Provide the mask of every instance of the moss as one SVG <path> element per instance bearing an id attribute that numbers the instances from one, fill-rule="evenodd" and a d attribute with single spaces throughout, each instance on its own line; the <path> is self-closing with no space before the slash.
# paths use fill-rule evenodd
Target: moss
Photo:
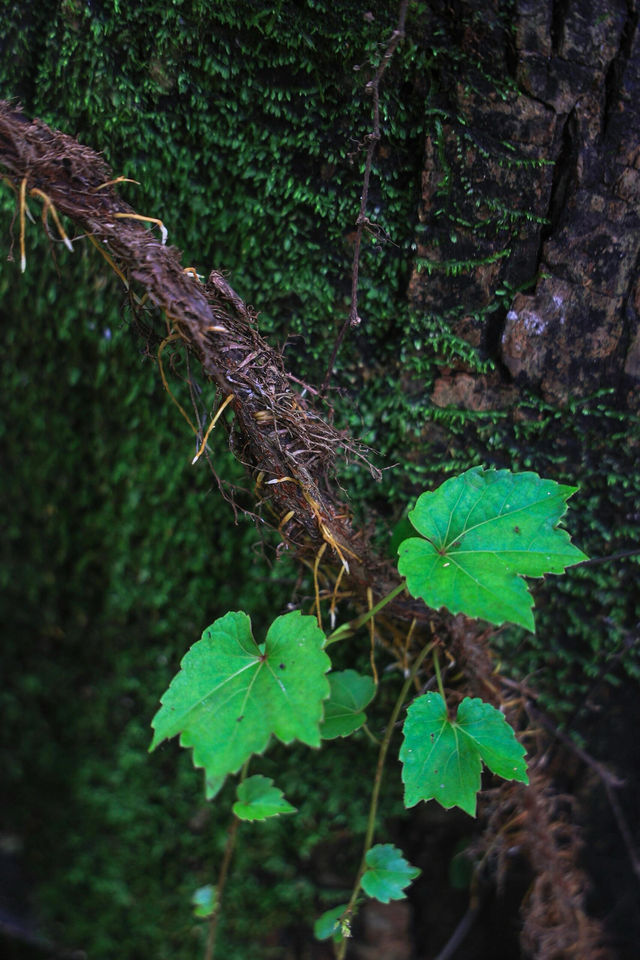
<path id="1" fill-rule="evenodd" d="M 73 257 L 55 244 L 55 260 L 38 227 L 29 226 L 26 276 L 12 264 L 0 274 L 0 298 L 7 319 L 1 367 L 5 410 L 0 430 L 7 463 L 2 489 L 8 509 L 1 570 L 6 638 L 3 655 L 4 766 L 12 806 L 8 828 L 24 838 L 43 924 L 60 943 L 81 947 L 95 957 L 194 957 L 201 953 L 201 932 L 188 911 L 192 890 L 213 879 L 224 839 L 229 793 L 222 794 L 203 830 L 200 778 L 174 746 L 147 759 L 148 723 L 179 659 L 208 623 L 228 609 L 248 609 L 258 626 L 290 600 L 293 574 L 285 564 L 269 567 L 274 545 L 242 515 L 237 527 L 205 464 L 191 469 L 192 441 L 130 325 L 122 292 L 94 251 L 78 241 Z M 261 328 L 284 347 L 293 372 L 313 383 L 322 379 L 333 339 L 348 313 L 353 235 L 362 179 L 362 140 L 371 127 L 365 81 L 393 24 L 388 4 L 344 2 L 123 3 L 117 1 L 14 4 L 3 23 L 0 64 L 1 95 L 22 98 L 25 110 L 103 150 L 115 173 L 141 181 L 121 188 L 141 212 L 162 217 L 189 265 L 229 270 L 234 288 L 260 311 Z M 637 427 L 603 394 L 561 412 L 525 396 L 518 411 L 439 410 L 429 399 L 436 377 L 448 366 L 485 374 L 494 364 L 455 332 L 460 317 L 470 315 L 481 324 L 504 311 L 513 291 L 534 278 L 505 274 L 485 302 L 455 291 L 437 311 L 408 309 L 406 291 L 421 230 L 418 215 L 425 142 L 430 135 L 449 175 L 440 184 L 437 248 L 453 284 L 486 259 L 485 240 L 498 237 L 506 248 L 530 218 L 451 173 L 471 143 L 459 117 L 437 103 L 448 83 L 465 76 L 470 91 L 512 92 L 490 75 L 491 46 L 504 41 L 486 25 L 485 50 L 470 51 L 436 4 L 412 4 L 407 36 L 381 86 L 383 140 L 373 173 L 370 209 L 381 231 L 365 240 L 361 270 L 361 328 L 350 335 L 340 356 L 333 397 L 337 422 L 372 444 L 386 470 L 379 486 L 355 466 L 342 477 L 356 512 L 379 518 L 381 542 L 418 491 L 478 462 L 524 469 L 582 484 L 569 520 L 577 542 L 594 556 L 636 545 L 640 528 L 635 452 L 626 435 Z M 299 774 L 300 753 L 281 749 L 263 761 L 301 811 L 298 818 L 251 832 L 229 893 L 224 956 L 280 956 L 266 933 L 304 920 L 333 891 L 318 887 L 313 857 L 343 836 L 342 785 L 370 763 L 362 741 L 315 755 L 310 773 Z M 538 588 L 538 639 L 514 630 L 496 638 L 511 671 L 533 678 L 555 715 L 566 719 L 596 686 L 637 676 L 635 559 L 585 568 Z M 505 169 L 539 162 L 504 142 L 497 160 Z M 220 476 L 240 476 L 220 434 L 214 460 Z M 9 250 L 13 197 L 0 192 L 4 256 Z M 464 229 L 478 238 L 477 247 L 461 250 Z M 385 813 L 396 813 L 398 797 L 390 785 Z M 362 824 L 362 788 L 351 829 Z M 456 135 L 447 139 L 443 123 L 453 121 Z"/>

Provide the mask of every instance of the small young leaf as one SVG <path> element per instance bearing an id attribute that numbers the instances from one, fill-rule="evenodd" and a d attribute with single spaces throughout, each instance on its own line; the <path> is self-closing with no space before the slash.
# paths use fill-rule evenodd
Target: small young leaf
<path id="1" fill-rule="evenodd" d="M 243 781 L 238 787 L 237 794 L 238 799 L 233 806 L 233 812 L 239 819 L 252 821 L 265 819 L 281 814 L 295 813 L 297 809 L 287 802 L 281 790 L 273 785 L 273 780 L 260 775 L 255 775 Z"/>
<path id="2" fill-rule="evenodd" d="M 453 613 L 461 612 L 500 625 L 507 620 L 535 631 L 531 596 L 522 576 L 540 577 L 547 573 L 562 573 L 566 567 L 586 560 L 585 555 L 571 543 L 568 533 L 556 526 L 568 507 L 566 501 L 577 488 L 542 479 L 533 472 L 514 474 L 507 470 L 494 471 L 475 468 L 447 481 L 434 492 L 422 494 L 408 517 L 424 539 L 410 538 L 400 544 L 398 569 L 406 579 L 408 591 L 435 609 L 445 606 Z"/>
<path id="3" fill-rule="evenodd" d="M 194 916 L 200 919 L 208 919 L 213 913 L 215 908 L 216 898 L 216 888 L 210 884 L 198 888 L 194 893 L 191 899 Z"/>
<path id="4" fill-rule="evenodd" d="M 445 704 L 440 694 L 431 692 L 417 698 L 408 709 L 403 731 L 404 739 L 399 756 L 403 764 L 402 777 L 405 787 L 405 807 L 412 807 L 421 800 L 435 799 L 445 808 L 457 806 L 475 817 L 477 793 L 480 789 L 482 761 L 496 774 L 506 779 L 528 783 L 524 751 L 501 712 L 491 705 L 477 698 L 466 698 L 460 703 L 455 721 L 449 721 Z"/>
<path id="5" fill-rule="evenodd" d="M 327 911 L 320 916 L 314 923 L 314 935 L 316 939 L 321 940 L 332 938 L 334 942 L 339 943 L 346 937 L 351 936 L 348 921 L 341 922 L 340 918 L 347 908 L 348 904 L 343 904 Z"/>
<path id="6" fill-rule="evenodd" d="M 347 736 L 363 725 L 366 721 L 364 709 L 371 701 L 375 694 L 375 684 L 371 678 L 350 669 L 329 674 L 330 694 L 324 705 L 324 719 L 320 729 L 322 739 L 330 739 Z"/>
<path id="7" fill-rule="evenodd" d="M 193 763 L 205 770 L 208 797 L 218 791 L 227 774 L 235 772 L 251 755 L 265 751 L 272 734 L 285 743 L 297 739 L 311 746 L 320 746 L 320 724 L 323 714 L 322 702 L 329 694 L 329 684 L 324 674 L 330 669 L 330 660 L 321 648 L 326 638 L 314 618 L 294 611 L 276 619 L 269 628 L 265 643 L 258 647 L 252 635 L 250 618 L 244 613 L 229 613 L 209 627 L 183 658 L 180 670 L 161 699 L 162 705 L 151 723 L 155 731 L 150 751 L 164 740 L 180 734 L 180 745 L 194 748 Z"/>
<path id="8" fill-rule="evenodd" d="M 367 867 L 362 877 L 362 888 L 368 895 L 384 903 L 394 900 L 405 898 L 404 888 L 421 873 L 420 869 L 411 866 L 403 857 L 400 851 L 391 844 L 378 844 L 370 849 L 367 854 L 365 860 Z"/>

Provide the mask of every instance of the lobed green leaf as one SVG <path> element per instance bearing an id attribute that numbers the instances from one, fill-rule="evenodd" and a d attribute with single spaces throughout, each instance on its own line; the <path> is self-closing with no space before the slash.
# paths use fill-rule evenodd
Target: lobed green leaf
<path id="1" fill-rule="evenodd" d="M 352 669 L 330 673 L 328 677 L 330 688 L 329 698 L 324 702 L 324 718 L 320 730 L 322 739 L 333 739 L 339 737 L 346 737 L 366 723 L 366 715 L 363 710 L 371 701 L 375 695 L 375 685 L 371 677 L 359 674 Z"/>
<path id="2" fill-rule="evenodd" d="M 445 703 L 440 694 L 431 692 L 417 698 L 409 707 L 403 729 L 404 739 L 400 752 L 400 759 L 403 765 L 402 778 L 405 785 L 405 807 L 412 807 L 421 800 L 436 799 L 445 809 L 456 805 L 475 817 L 477 794 L 480 789 L 482 760 L 491 771 L 505 779 L 528 783 L 523 747 L 518 742 L 513 731 L 499 710 L 477 698 L 465 698 L 460 704 L 455 721 L 449 720 Z"/>
<path id="3" fill-rule="evenodd" d="M 322 701 L 329 695 L 329 685 L 325 676 L 331 662 L 322 649 L 325 638 L 314 617 L 301 615 L 298 610 L 276 618 L 269 629 L 264 644 L 258 646 L 252 636 L 250 618 L 245 613 L 228 613 L 204 631 L 202 639 L 192 646 L 181 662 L 181 669 L 161 699 L 162 706 L 153 719 L 154 736 L 150 747 L 152 751 L 164 740 L 179 734 L 182 747 L 193 747 L 193 765 L 204 767 L 208 797 L 216 794 L 227 774 L 235 772 L 251 755 L 265 750 L 273 734 L 286 744 L 296 739 L 311 746 L 320 745 L 320 725 L 323 715 Z"/>
<path id="4" fill-rule="evenodd" d="M 421 873 L 420 869 L 414 867 L 407 862 L 397 848 L 390 844 L 378 844 L 370 849 L 366 855 L 365 862 L 367 868 L 363 874 L 361 882 L 363 890 L 370 896 L 384 903 L 405 898 L 404 888 Z"/>
<path id="5" fill-rule="evenodd" d="M 252 821 L 265 819 L 282 814 L 296 813 L 296 808 L 287 802 L 281 790 L 274 786 L 272 779 L 259 775 L 254 775 L 240 783 L 237 790 L 237 800 L 233 806 L 233 812 L 239 819 Z"/>
<path id="6" fill-rule="evenodd" d="M 399 571 L 406 579 L 408 591 L 435 609 L 445 607 L 453 612 L 484 619 L 499 625 L 509 620 L 534 632 L 533 602 L 523 576 L 540 577 L 547 573 L 562 573 L 566 567 L 584 561 L 587 557 L 570 542 L 569 534 L 556 526 L 567 509 L 566 500 L 578 489 L 543 479 L 533 472 L 514 474 L 507 470 L 496 471 L 473 468 L 441 485 L 436 491 L 422 494 L 408 517 L 421 537 L 406 539 L 399 547 Z"/>

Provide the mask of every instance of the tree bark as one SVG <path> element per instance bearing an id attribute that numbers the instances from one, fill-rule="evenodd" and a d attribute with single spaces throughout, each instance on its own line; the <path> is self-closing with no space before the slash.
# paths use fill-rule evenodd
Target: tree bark
<path id="1" fill-rule="evenodd" d="M 458 5 L 459 35 L 464 64 L 441 71 L 433 108 L 437 111 L 436 133 L 427 138 L 418 255 L 428 268 L 414 271 L 410 291 L 413 305 L 436 312 L 451 311 L 454 332 L 497 360 L 501 375 L 473 377 L 463 367 L 448 373 L 437 382 L 432 398 L 436 404 L 483 409 L 508 405 L 515 399 L 514 386 L 537 389 L 547 401 L 561 405 L 604 388 L 615 388 L 619 404 L 638 410 L 640 377 L 640 216 L 640 39 L 636 0 L 615 0 L 610 4 L 517 0 L 508 19 L 497 1 L 490 5 L 470 1 Z M 484 313 L 500 285 L 510 295 L 500 312 Z M 490 87 L 487 72 L 506 80 L 501 90 Z"/>

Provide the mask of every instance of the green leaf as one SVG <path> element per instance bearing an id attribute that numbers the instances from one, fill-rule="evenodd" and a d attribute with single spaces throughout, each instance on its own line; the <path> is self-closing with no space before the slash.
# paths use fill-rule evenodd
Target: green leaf
<path id="1" fill-rule="evenodd" d="M 314 935 L 316 939 L 321 940 L 332 938 L 334 942 L 339 943 L 346 937 L 351 936 L 349 922 L 345 920 L 341 922 L 340 918 L 347 908 L 348 904 L 342 904 L 323 913 L 314 923 Z"/>
<path id="2" fill-rule="evenodd" d="M 447 481 L 434 492 L 422 494 L 409 515 L 412 525 L 426 539 L 410 538 L 400 544 L 398 569 L 406 579 L 408 591 L 435 609 L 445 606 L 452 612 L 485 619 L 497 625 L 509 620 L 534 632 L 533 602 L 523 576 L 540 577 L 547 573 L 562 573 L 566 567 L 583 561 L 587 557 L 570 542 L 569 534 L 556 526 L 567 509 L 566 500 L 578 489 L 543 479 L 533 472 L 514 474 L 507 470 L 496 471 L 475 468 Z"/>
<path id="3" fill-rule="evenodd" d="M 210 777 L 205 774 L 205 797 L 207 801 L 214 799 L 219 792 L 223 785 L 225 780 L 225 776 L 214 777 Z"/>
<path id="4" fill-rule="evenodd" d="M 351 669 L 329 674 L 330 694 L 324 705 L 324 720 L 320 727 L 322 739 L 330 739 L 347 736 L 363 725 L 366 721 L 364 709 L 371 701 L 375 694 L 375 685 L 371 677 L 364 676 Z"/>
<path id="5" fill-rule="evenodd" d="M 456 805 L 475 817 L 477 793 L 480 789 L 482 761 L 496 774 L 506 779 L 528 783 L 524 748 L 520 745 L 502 713 L 491 705 L 477 698 L 466 698 L 460 703 L 455 721 L 449 721 L 445 703 L 440 694 L 431 692 L 415 699 L 408 710 L 403 730 L 404 739 L 399 756 L 403 764 L 402 777 L 405 787 L 405 806 L 409 808 L 422 800 L 436 799 L 445 809 Z"/>
<path id="6" fill-rule="evenodd" d="M 393 529 L 391 533 L 391 537 L 389 545 L 391 556 L 396 557 L 400 545 L 404 540 L 413 535 L 414 530 L 408 516 L 403 516 Z"/>
<path id="7" fill-rule="evenodd" d="M 367 868 L 363 874 L 361 883 L 363 890 L 370 896 L 386 904 L 391 900 L 403 899 L 406 895 L 403 889 L 421 873 L 420 869 L 411 866 L 403 857 L 400 851 L 394 846 L 390 844 L 378 844 L 368 851 L 365 860 Z"/>
<path id="8" fill-rule="evenodd" d="M 273 785 L 273 780 L 260 775 L 255 775 L 238 784 L 237 799 L 233 806 L 233 812 L 239 819 L 252 821 L 261 820 L 281 814 L 295 813 L 297 809 L 287 802 L 281 790 Z"/>
<path id="9" fill-rule="evenodd" d="M 207 919 L 212 915 L 215 909 L 216 899 L 216 888 L 210 884 L 198 888 L 194 893 L 191 899 L 194 916 L 200 919 Z"/>
<path id="10" fill-rule="evenodd" d="M 155 731 L 150 751 L 164 740 L 179 734 L 181 746 L 194 748 L 193 765 L 204 767 L 209 795 L 218 789 L 225 776 L 238 770 L 251 755 L 265 751 L 272 733 L 286 744 L 297 739 L 311 746 L 320 745 L 320 724 L 323 714 L 322 701 L 328 696 L 329 686 L 325 674 L 330 667 L 330 660 L 322 649 L 325 637 L 314 618 L 294 611 L 276 619 L 269 628 L 265 643 L 258 647 L 252 635 L 250 618 L 244 613 L 228 613 L 204 631 L 202 639 L 192 646 L 181 662 L 181 669 L 161 699 L 162 706 L 151 723 Z"/>

